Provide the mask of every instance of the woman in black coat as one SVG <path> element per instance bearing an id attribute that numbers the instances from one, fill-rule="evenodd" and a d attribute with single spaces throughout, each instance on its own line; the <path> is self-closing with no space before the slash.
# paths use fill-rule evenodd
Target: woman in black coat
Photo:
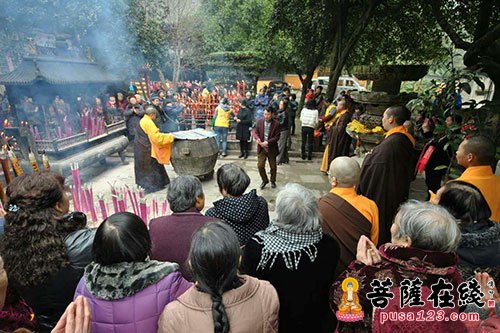
<path id="1" fill-rule="evenodd" d="M 242 99 L 240 103 L 241 103 L 241 107 L 239 111 L 237 116 L 235 118 L 236 123 L 237 121 L 236 137 L 240 142 L 240 152 L 239 158 L 244 158 L 245 160 L 248 156 L 248 141 L 250 138 L 250 128 L 252 124 L 253 115 L 251 110 L 247 108 L 247 103 L 248 103 L 246 99 Z"/>
<path id="2" fill-rule="evenodd" d="M 69 208 L 69 199 L 66 194 L 67 190 L 64 184 L 64 177 L 53 172 L 44 171 L 15 178 L 6 189 L 8 198 L 5 231 L 2 242 L 2 253 L 9 282 L 9 287 L 25 300 L 33 310 L 37 324 L 36 332 L 51 332 L 68 305 L 72 302 L 76 287 L 83 274 L 83 268 L 88 264 L 95 230 L 84 228 L 85 218 L 76 214 L 67 215 Z"/>
<path id="3" fill-rule="evenodd" d="M 456 251 L 460 259 L 458 266 L 465 280 L 475 277 L 475 271 L 487 272 L 497 282 L 500 278 L 500 223 L 490 220 L 491 214 L 491 210 L 483 196 L 478 188 L 472 184 L 461 181 L 450 181 L 439 190 L 434 200 L 449 211 L 453 215 L 457 221 L 461 232 L 460 242 Z"/>
<path id="4" fill-rule="evenodd" d="M 318 333 L 333 332 L 336 324 L 336 319 L 329 307 L 329 292 L 331 284 L 335 281 L 335 271 L 340 257 L 340 247 L 335 239 L 323 233 L 320 222 L 320 215 L 316 199 L 311 191 L 298 184 L 287 184 L 284 189 L 279 192 L 276 201 L 276 211 L 277 219 L 271 222 L 267 228 L 256 233 L 246 244 L 242 261 L 242 270 L 245 274 L 269 281 L 276 289 L 280 300 L 279 327 L 279 333 L 311 332 Z"/>

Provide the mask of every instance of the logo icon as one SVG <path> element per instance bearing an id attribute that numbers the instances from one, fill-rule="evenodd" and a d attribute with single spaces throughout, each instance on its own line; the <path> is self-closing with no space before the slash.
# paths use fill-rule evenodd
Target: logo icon
<path id="1" fill-rule="evenodd" d="M 364 313 L 360 304 L 358 295 L 359 285 L 358 281 L 355 278 L 350 277 L 343 279 L 342 286 L 342 290 L 343 292 L 340 305 L 338 307 L 338 311 L 336 312 L 336 316 L 338 320 L 348 322 L 353 322 L 362 320 L 364 316 Z"/>

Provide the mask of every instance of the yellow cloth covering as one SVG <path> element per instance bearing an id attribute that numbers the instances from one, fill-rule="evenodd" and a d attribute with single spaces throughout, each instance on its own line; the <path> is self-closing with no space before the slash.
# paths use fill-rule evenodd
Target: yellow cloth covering
<path id="1" fill-rule="evenodd" d="M 147 135 L 151 144 L 151 156 L 157 160 L 161 164 L 169 164 L 170 160 L 171 152 L 171 144 L 174 140 L 174 136 L 172 134 L 164 133 L 160 133 L 158 128 L 150 116 L 146 114 L 143 117 L 140 122 L 140 126 Z"/>
<path id="2" fill-rule="evenodd" d="M 329 171 L 328 159 L 328 155 L 329 145 L 327 145 L 326 144 L 325 149 L 323 156 L 322 161 L 320 168 L 320 171 L 325 173 Z"/>

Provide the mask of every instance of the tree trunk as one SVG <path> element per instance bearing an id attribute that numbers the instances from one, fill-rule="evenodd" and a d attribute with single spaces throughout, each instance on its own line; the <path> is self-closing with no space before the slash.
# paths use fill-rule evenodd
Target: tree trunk
<path id="1" fill-rule="evenodd" d="M 375 7 L 381 3 L 378 1 L 373 0 L 369 2 L 367 9 L 362 14 L 358 23 L 354 30 L 350 31 L 347 38 L 344 38 L 346 29 L 346 24 L 347 10 L 340 11 L 340 13 L 335 34 L 334 47 L 334 51 L 332 55 L 330 79 L 327 94 L 327 98 L 334 98 L 335 91 L 338 83 L 338 79 L 347 61 L 348 56 L 360 38 L 365 28 L 369 23 L 373 15 Z"/>
<path id="2" fill-rule="evenodd" d="M 156 69 L 161 82 L 162 82 L 162 86 L 166 89 L 167 87 L 167 83 L 165 77 L 163 73 L 160 69 L 160 68 L 157 67 Z"/>
<path id="3" fill-rule="evenodd" d="M 175 87 L 177 87 L 177 82 L 179 82 L 181 66 L 181 58 L 180 51 L 181 50 L 178 49 L 174 50 L 174 58 L 173 75 L 173 79 L 172 79 L 174 88 Z"/>
<path id="4" fill-rule="evenodd" d="M 341 66 L 336 66 L 331 68 L 329 78 L 329 83 L 328 87 L 327 98 L 331 98 L 332 100 L 336 98 L 335 94 L 338 83 L 338 81 L 342 73 L 343 65 Z"/>
<path id="5" fill-rule="evenodd" d="M 299 77 L 301 81 L 302 85 L 301 96 L 298 108 L 299 112 L 304 107 L 305 97 L 307 93 L 307 91 L 311 85 L 313 75 L 314 75 L 315 68 L 313 68 L 308 70 L 304 79 L 302 79 L 302 77 L 299 73 Z"/>
<path id="6" fill-rule="evenodd" d="M 338 9 L 335 19 L 336 25 L 332 52 L 330 68 L 329 82 L 326 95 L 327 97 L 332 99 L 335 98 L 335 93 L 341 71 L 337 74 L 335 69 L 340 57 L 342 50 L 342 41 L 344 33 L 345 25 L 343 21 L 345 21 L 346 14 L 346 10 L 344 6 L 336 8 Z"/>
<path id="7" fill-rule="evenodd" d="M 255 76 L 254 81 L 254 92 L 256 96 L 258 94 L 258 90 L 257 86 L 260 76 Z"/>

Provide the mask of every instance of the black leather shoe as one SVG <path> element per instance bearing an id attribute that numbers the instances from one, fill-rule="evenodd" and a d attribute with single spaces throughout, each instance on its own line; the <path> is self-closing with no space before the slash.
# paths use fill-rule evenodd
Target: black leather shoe
<path id="1" fill-rule="evenodd" d="M 264 189 L 269 182 L 267 181 L 263 181 L 260 186 L 260 189 Z"/>
<path id="2" fill-rule="evenodd" d="M 243 159 L 247 159 L 248 157 L 248 152 L 245 152 Z"/>
<path id="3" fill-rule="evenodd" d="M 240 159 L 244 157 L 244 153 L 242 153 L 237 157 Z"/>
<path id="4" fill-rule="evenodd" d="M 271 182 L 271 188 L 276 188 L 276 183 L 275 182 Z"/>

